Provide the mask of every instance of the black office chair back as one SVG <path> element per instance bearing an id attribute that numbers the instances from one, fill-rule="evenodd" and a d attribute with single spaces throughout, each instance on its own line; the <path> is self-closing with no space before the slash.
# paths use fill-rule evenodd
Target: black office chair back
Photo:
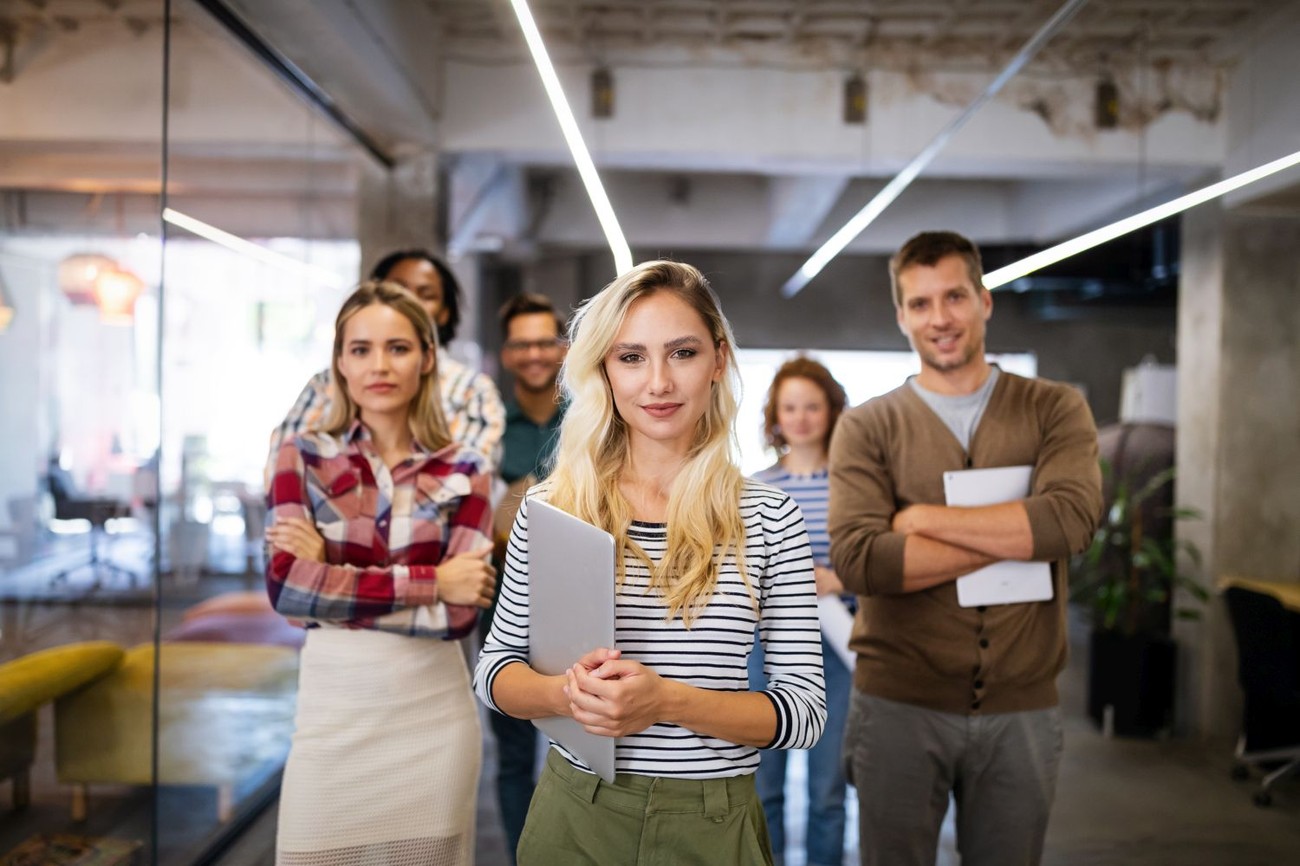
<path id="1" fill-rule="evenodd" d="M 1278 599 L 1270 595 L 1237 587 L 1229 587 L 1225 592 L 1225 598 L 1231 617 L 1239 651 L 1239 682 L 1246 693 L 1282 704 L 1300 702 L 1300 646 L 1297 638 L 1300 614 L 1287 610 Z"/>
<path id="2" fill-rule="evenodd" d="M 76 494 L 76 486 L 70 473 L 52 460 L 47 467 L 47 484 L 55 504 L 56 516 L 66 510 L 64 505 L 78 498 Z"/>

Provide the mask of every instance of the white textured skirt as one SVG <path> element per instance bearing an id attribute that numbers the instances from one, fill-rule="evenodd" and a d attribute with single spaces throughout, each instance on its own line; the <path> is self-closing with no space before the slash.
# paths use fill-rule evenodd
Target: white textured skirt
<path id="1" fill-rule="evenodd" d="M 406 637 L 374 631 L 324 628 L 310 630 L 302 653 L 295 733 L 283 778 L 277 841 L 277 863 L 286 866 L 456 866 L 473 863 L 475 807 L 482 747 L 479 723 L 463 654 L 457 642 Z"/>

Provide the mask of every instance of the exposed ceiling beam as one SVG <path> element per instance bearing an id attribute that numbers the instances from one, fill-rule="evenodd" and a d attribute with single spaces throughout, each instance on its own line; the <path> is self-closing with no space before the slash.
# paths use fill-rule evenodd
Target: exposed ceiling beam
<path id="1" fill-rule="evenodd" d="M 770 187 L 771 215 L 765 245 L 773 248 L 792 249 L 806 247 L 847 186 L 849 178 L 844 176 L 773 177 Z"/>
<path id="2" fill-rule="evenodd" d="M 489 245 L 495 249 L 506 239 L 517 239 L 524 231 L 523 222 L 527 207 L 522 168 L 491 157 L 459 159 L 450 174 L 449 204 L 451 229 L 447 243 L 448 252 L 456 257 L 479 248 L 482 243 L 480 235 L 494 235 L 495 241 Z M 502 226 L 503 218 L 508 224 Z"/>
<path id="3" fill-rule="evenodd" d="M 256 33 L 222 0 L 193 0 L 204 9 L 238 41 L 244 45 L 276 75 L 304 99 L 337 125 L 383 166 L 392 169 L 398 161 L 376 142 L 372 136 L 350 117 L 320 85 L 299 67 Z"/>
<path id="4" fill-rule="evenodd" d="M 920 174 L 965 124 L 1019 72 L 1051 38 L 1067 24 L 1088 0 L 1067 0 L 1019 51 L 993 81 L 955 118 L 947 125 L 875 196 L 842 228 L 833 235 L 782 287 L 782 295 L 788 299 L 801 291 L 822 269 L 833 258 L 869 226 Z"/>

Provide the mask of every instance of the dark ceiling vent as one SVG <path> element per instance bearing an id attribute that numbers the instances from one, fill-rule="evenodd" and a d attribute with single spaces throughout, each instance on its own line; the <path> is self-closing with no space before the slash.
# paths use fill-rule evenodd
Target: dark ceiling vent
<path id="1" fill-rule="evenodd" d="M 1180 255 L 1180 219 L 1173 217 L 1057 263 L 1007 285 L 998 291 L 1031 295 L 1029 306 L 1043 318 L 1059 319 L 1088 317 L 1094 310 L 1113 315 L 1117 308 L 1165 310 L 1172 311 L 1176 308 Z M 1013 246 L 992 246 L 982 248 L 984 268 L 988 272 L 1038 251 L 1037 247 Z"/>

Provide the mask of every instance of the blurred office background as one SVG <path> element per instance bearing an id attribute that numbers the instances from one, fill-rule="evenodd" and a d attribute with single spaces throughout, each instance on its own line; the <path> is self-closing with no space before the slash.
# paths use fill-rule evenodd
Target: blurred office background
<path id="1" fill-rule="evenodd" d="M 468 296 L 454 355 L 497 375 L 498 305 L 518 290 L 542 291 L 568 310 L 615 276 L 610 252 L 506 0 L 0 0 L 0 666 L 0 777 L 13 779 L 14 810 L 0 782 L 0 857 L 25 845 L 101 846 L 102 862 L 194 864 L 229 855 L 250 832 L 265 840 L 292 723 L 297 636 L 260 608 L 266 440 L 309 376 L 327 365 L 335 311 L 350 288 L 383 252 L 417 245 L 445 251 Z M 857 402 L 894 387 L 916 367 L 893 318 L 886 258 L 920 229 L 953 228 L 980 243 L 988 269 L 1300 149 L 1300 4 L 1289 0 L 1093 0 L 963 129 L 895 203 L 793 299 L 780 290 L 799 265 L 971 101 L 1060 4 L 1052 0 L 534 0 L 532 7 L 636 260 L 665 256 L 692 262 L 710 275 L 736 330 L 746 382 L 741 459 L 747 472 L 765 466 L 758 411 L 773 369 L 796 350 L 830 363 Z M 1187 568 L 1212 595 L 1198 619 L 1169 626 L 1179 652 L 1173 711 L 1152 742 L 1109 740 L 1084 717 L 1082 686 L 1066 685 L 1079 761 L 1063 777 L 1051 862 L 1280 862 L 1300 852 L 1300 789 L 1278 785 L 1269 811 L 1250 805 L 1252 786 L 1226 776 L 1244 713 L 1236 641 L 1218 586 L 1227 577 L 1300 584 L 1300 169 L 1291 169 L 1017 281 L 996 294 L 988 346 L 1005 368 L 1078 384 L 1102 427 L 1147 421 L 1176 431 L 1177 504 L 1200 512 L 1176 530 L 1202 552 Z M 1158 411 L 1146 418 L 1124 391 L 1126 369 L 1165 369 Z M 483 797 L 480 863 L 503 862 L 491 796 Z M 1181 825 L 1171 860 L 1134 860 L 1113 851 L 1156 850 Z M 1140 802 L 1106 814 L 1107 793 L 1123 790 Z"/>

